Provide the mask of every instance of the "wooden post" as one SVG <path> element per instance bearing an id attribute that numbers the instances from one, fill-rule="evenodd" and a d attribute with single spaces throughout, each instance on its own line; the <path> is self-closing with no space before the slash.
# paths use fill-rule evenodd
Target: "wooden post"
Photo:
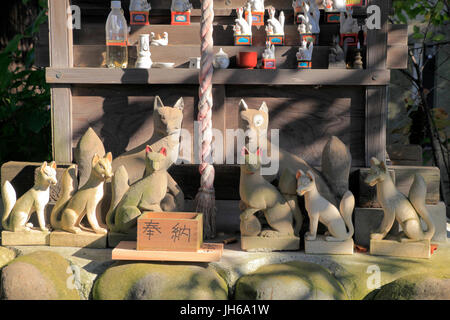
<path id="1" fill-rule="evenodd" d="M 365 138 L 366 156 L 366 164 L 369 168 L 371 158 L 375 157 L 382 161 L 386 161 L 386 135 L 387 119 L 388 97 L 388 85 L 384 86 L 370 86 L 366 87 L 366 134 Z M 390 11 L 390 1 L 382 0 L 368 0 L 368 6 L 375 5 L 380 6 L 381 12 L 381 29 L 368 30 L 367 35 L 367 70 L 386 70 L 387 45 L 388 25 L 388 15 Z"/>
<path id="2" fill-rule="evenodd" d="M 59 163 L 72 163 L 72 103 L 71 86 L 64 84 L 59 85 L 53 84 L 51 88 L 52 142 L 53 159 Z M 49 14 L 49 33 L 50 67 L 73 68 L 73 52 L 72 15 L 69 0 L 48 0 Z"/>

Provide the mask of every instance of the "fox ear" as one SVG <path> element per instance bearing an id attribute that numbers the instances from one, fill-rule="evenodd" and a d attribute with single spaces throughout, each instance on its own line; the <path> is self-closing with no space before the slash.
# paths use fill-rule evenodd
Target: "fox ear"
<path id="1" fill-rule="evenodd" d="M 244 100 L 242 98 L 239 104 L 239 108 L 241 112 L 242 111 L 248 110 L 248 106 Z"/>
<path id="2" fill-rule="evenodd" d="M 42 164 L 40 169 L 43 170 L 47 167 L 47 163 L 48 162 L 44 161 L 43 164 Z"/>
<path id="3" fill-rule="evenodd" d="M 374 166 L 380 166 L 380 162 L 377 158 L 373 157 L 372 157 L 370 161 L 371 165 Z"/>
<path id="4" fill-rule="evenodd" d="M 151 152 L 153 152 L 152 148 L 148 145 L 147 145 L 145 150 L 147 154 Z"/>
<path id="5" fill-rule="evenodd" d="M 112 153 L 110 152 L 108 152 L 106 156 L 106 158 L 111 164 L 112 162 Z"/>
<path id="6" fill-rule="evenodd" d="M 248 149 L 244 146 L 241 151 L 241 155 L 244 156 L 249 155 L 249 153 Z"/>
<path id="7" fill-rule="evenodd" d="M 387 169 L 386 164 L 382 161 L 381 161 L 379 166 L 380 168 L 383 172 L 387 172 Z"/>
<path id="8" fill-rule="evenodd" d="M 298 170 L 296 176 L 297 181 L 300 177 L 304 175 L 304 172 L 302 170 Z"/>
<path id="9" fill-rule="evenodd" d="M 262 152 L 261 148 L 258 148 L 256 154 L 258 157 L 262 156 Z"/>
<path id="10" fill-rule="evenodd" d="M 269 112 L 266 102 L 263 102 L 259 110 L 265 112 L 265 113 L 269 113 Z"/>
<path id="11" fill-rule="evenodd" d="M 100 159 L 100 158 L 97 153 L 95 153 L 92 160 L 92 166 L 95 166 L 98 162 Z"/>
<path id="12" fill-rule="evenodd" d="M 163 147 L 160 151 L 160 154 L 164 154 L 162 155 L 167 156 L 167 153 L 166 148 Z"/>
<path id="13" fill-rule="evenodd" d="M 57 166 L 55 161 L 53 161 L 50 166 L 52 167 L 50 168 L 56 169 L 57 167 Z"/>
<path id="14" fill-rule="evenodd" d="M 159 108 L 164 107 L 164 105 L 162 101 L 159 96 L 156 96 L 155 98 L 154 105 L 154 109 L 157 110 Z"/>
<path id="15" fill-rule="evenodd" d="M 184 101 L 182 97 L 180 98 L 179 99 L 174 106 L 174 108 L 176 108 L 180 110 L 183 110 L 184 108 Z"/>

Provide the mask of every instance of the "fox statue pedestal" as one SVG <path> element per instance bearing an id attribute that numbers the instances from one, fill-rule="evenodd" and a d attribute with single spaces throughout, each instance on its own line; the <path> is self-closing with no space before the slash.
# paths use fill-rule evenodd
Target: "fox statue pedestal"
<path id="1" fill-rule="evenodd" d="M 413 241 L 408 241 L 406 242 L 397 240 L 392 238 L 390 240 L 389 238 L 384 240 L 376 240 L 372 239 L 370 242 L 370 255 L 389 256 L 399 257 L 416 258 L 421 258 L 430 259 L 432 252 L 431 245 L 429 240 Z"/>
<path id="2" fill-rule="evenodd" d="M 272 238 L 266 238 L 258 236 L 241 236 L 241 248 L 246 251 L 253 252 L 261 252 L 284 251 L 294 251 L 299 250 L 300 246 L 300 238 L 293 236 L 276 237 Z"/>
<path id="3" fill-rule="evenodd" d="M 1 242 L 2 246 L 21 246 L 25 245 L 30 246 L 48 246 L 50 243 L 50 232 L 46 231 L 41 231 L 36 228 L 29 231 L 12 232 L 10 231 L 2 231 L 1 236 L 2 237 Z"/>
<path id="4" fill-rule="evenodd" d="M 91 248 L 95 248 L 100 249 L 107 248 L 107 234 L 97 234 L 93 232 L 83 231 L 76 234 L 63 231 L 55 231 L 50 233 L 49 245 L 55 247 L 70 247 Z"/>
<path id="5" fill-rule="evenodd" d="M 326 240 L 326 236 L 322 235 L 317 235 L 317 238 L 314 240 L 309 240 L 305 239 L 305 254 L 313 254 L 336 255 L 351 255 L 355 252 L 353 250 L 354 248 L 354 243 L 352 238 L 345 241 L 337 242 L 331 242 Z"/>

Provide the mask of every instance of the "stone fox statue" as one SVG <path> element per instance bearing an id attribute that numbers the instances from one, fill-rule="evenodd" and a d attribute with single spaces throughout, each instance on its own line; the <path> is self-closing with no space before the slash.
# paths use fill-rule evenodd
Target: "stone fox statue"
<path id="1" fill-rule="evenodd" d="M 352 221 L 352 216 L 355 205 L 355 200 L 353 195 L 349 190 L 344 196 L 340 204 L 340 210 L 320 195 L 317 189 L 313 172 L 309 170 L 306 175 L 302 170 L 297 171 L 298 187 L 297 191 L 299 196 L 305 196 L 305 204 L 310 220 L 309 232 L 304 236 L 308 240 L 315 240 L 319 221 L 327 227 L 328 231 L 326 241 L 335 242 L 345 241 L 351 238 L 354 233 L 354 227 Z M 348 228 L 348 233 L 346 228 Z"/>
<path id="2" fill-rule="evenodd" d="M 92 168 L 90 176 L 85 185 L 77 191 L 76 179 L 73 173 L 73 166 L 68 168 L 64 174 L 62 184 L 62 194 L 58 200 L 51 214 L 51 224 L 54 229 L 67 231 L 73 233 L 80 233 L 82 229 L 89 230 L 80 224 L 84 217 L 87 216 L 90 225 L 95 233 L 100 234 L 106 234 L 107 230 L 99 226 L 96 214 L 96 209 L 103 197 L 104 193 L 104 185 L 105 181 L 113 176 L 112 169 L 112 154 L 108 153 L 104 158 L 100 158 L 96 153 L 92 160 Z"/>
<path id="3" fill-rule="evenodd" d="M 332 137 L 324 148 L 322 156 L 322 173 L 313 168 L 303 159 L 279 147 L 279 169 L 277 174 L 272 176 L 264 176 L 270 182 L 277 179 L 281 182 L 280 176 L 288 174 L 292 175 L 291 180 L 295 182 L 291 184 L 291 190 L 286 190 L 292 195 L 296 195 L 296 184 L 295 173 L 300 169 L 305 172 L 310 170 L 314 173 L 317 187 L 321 195 L 333 204 L 337 206 L 338 202 L 349 188 L 348 184 L 351 165 L 351 155 L 347 147 L 336 137 Z M 252 133 L 249 136 L 249 145 L 256 145 L 261 148 L 264 153 L 270 152 L 272 145 L 267 137 L 267 133 L 269 125 L 269 109 L 264 101 L 259 109 L 249 109 L 244 100 L 241 100 L 240 107 L 239 127 Z"/>
<path id="4" fill-rule="evenodd" d="M 5 182 L 2 188 L 2 196 L 4 207 L 2 222 L 3 229 L 14 232 L 21 231 L 30 231 L 33 226 L 32 224 L 28 222 L 32 213 L 36 212 L 37 214 L 41 232 L 42 231 L 47 231 L 45 220 L 45 208 L 49 201 L 50 192 L 49 191 L 51 185 L 56 185 L 57 181 L 56 176 L 56 163 L 52 162 L 49 166 L 45 161 L 38 170 L 35 179 L 35 185 L 16 201 L 16 193 L 9 181 Z"/>
<path id="5" fill-rule="evenodd" d="M 110 209 L 106 218 L 108 227 L 112 232 L 125 233 L 125 234 L 136 233 L 137 219 L 144 211 L 158 212 L 162 211 L 160 204 L 166 194 L 167 186 L 167 176 L 166 168 L 164 164 L 168 153 L 164 147 L 158 152 L 154 152 L 150 146 L 146 147 L 146 176 L 131 186 L 125 193 L 116 207 Z"/>
<path id="6" fill-rule="evenodd" d="M 245 157 L 245 163 L 241 165 L 240 186 L 241 207 L 244 211 L 241 215 L 241 236 L 248 236 L 274 237 L 287 236 L 294 236 L 294 230 L 293 226 L 294 220 L 294 212 L 289 204 L 280 193 L 277 188 L 263 178 L 260 174 L 261 165 L 260 160 L 261 152 L 259 148 L 256 154 L 250 152 L 244 147 L 242 152 Z M 255 214 L 262 210 L 269 225 L 274 230 L 267 230 L 261 231 L 261 224 Z"/>
<path id="7" fill-rule="evenodd" d="M 179 153 L 180 138 L 183 116 L 184 103 L 183 98 L 180 98 L 173 107 L 164 106 L 159 96 L 155 97 L 153 117 L 154 125 L 154 132 L 152 137 L 145 143 L 128 152 L 125 153 L 114 160 L 112 165 L 114 172 L 121 166 L 124 166 L 129 176 L 129 184 L 133 184 L 145 175 L 146 161 L 146 146 L 148 145 L 154 150 L 159 150 L 164 147 L 167 151 L 167 156 L 165 159 L 163 166 L 167 169 L 177 161 Z M 168 185 L 168 191 L 161 205 L 163 211 L 184 211 L 184 194 L 181 189 L 171 176 L 167 173 Z M 127 181 L 122 183 L 128 183 Z"/>
<path id="8" fill-rule="evenodd" d="M 377 233 L 371 234 L 371 239 L 378 240 L 384 239 L 393 226 L 395 220 L 397 220 L 407 238 L 402 239 L 402 241 L 410 241 L 431 240 L 435 232 L 435 226 L 425 205 L 427 186 L 422 176 L 418 174 L 415 175 L 414 181 L 411 187 L 408 198 L 397 190 L 393 182 L 384 162 L 380 162 L 377 158 L 372 158 L 371 163 L 371 169 L 369 175 L 365 181 L 368 185 L 377 187 L 377 198 L 384 210 L 384 216 L 380 227 Z M 422 229 L 419 216 L 424 220 L 428 227 L 426 233 Z"/>

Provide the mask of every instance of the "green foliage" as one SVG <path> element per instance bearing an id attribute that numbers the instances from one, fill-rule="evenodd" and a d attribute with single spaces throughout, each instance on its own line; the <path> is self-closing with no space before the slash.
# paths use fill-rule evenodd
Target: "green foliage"
<path id="1" fill-rule="evenodd" d="M 0 164 L 9 160 L 30 161 L 42 161 L 51 159 L 51 132 L 50 89 L 45 80 L 45 70 L 33 67 L 35 56 L 35 50 L 23 51 L 18 48 L 23 39 L 31 38 L 39 31 L 39 26 L 47 20 L 46 9 L 46 1 L 40 1 L 41 10 L 34 22 L 27 29 L 24 34 L 17 34 L 0 54 Z M 28 0 L 21 0 L 25 5 Z"/>
<path id="2" fill-rule="evenodd" d="M 395 11 L 394 22 L 406 24 L 411 20 L 415 20 L 420 23 L 424 23 L 423 27 L 414 26 L 414 31 L 413 38 L 417 40 L 436 42 L 440 42 L 445 40 L 446 36 L 438 32 L 435 28 L 450 22 L 448 3 L 447 0 L 398 0 L 393 2 L 393 4 Z"/>

